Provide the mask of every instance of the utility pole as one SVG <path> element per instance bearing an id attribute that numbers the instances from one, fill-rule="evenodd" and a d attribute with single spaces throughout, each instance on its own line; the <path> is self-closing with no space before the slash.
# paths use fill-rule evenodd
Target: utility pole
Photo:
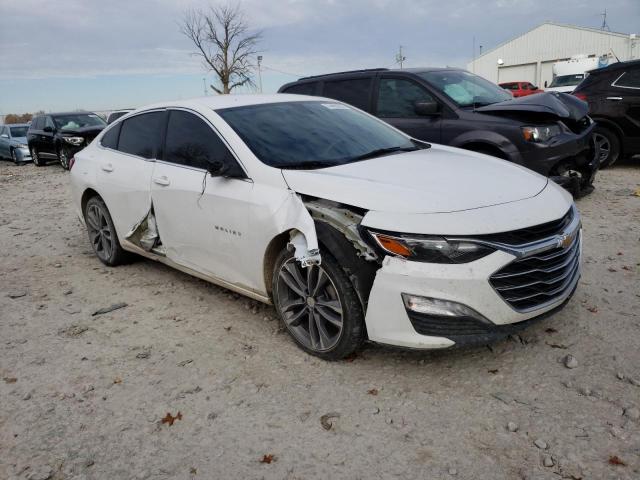
<path id="1" fill-rule="evenodd" d="M 257 61 L 259 81 L 259 89 L 260 93 L 263 93 L 262 83 L 261 72 L 261 63 L 263 59 L 263 58 L 261 55 L 257 57 Z"/>
<path id="2" fill-rule="evenodd" d="M 602 17 L 603 18 L 601 26 L 601 30 L 605 31 L 610 31 L 610 29 L 608 25 L 607 26 L 606 17 L 607 15 L 606 8 L 603 13 L 600 14 Z"/>
<path id="3" fill-rule="evenodd" d="M 203 77 L 203 84 L 204 96 L 207 96 L 208 94 L 206 84 L 206 78 Z"/>
<path id="4" fill-rule="evenodd" d="M 398 63 L 401 70 L 403 67 L 403 63 L 406 59 L 402 52 L 402 45 L 400 45 L 399 48 L 399 52 L 396 56 L 396 63 Z"/>

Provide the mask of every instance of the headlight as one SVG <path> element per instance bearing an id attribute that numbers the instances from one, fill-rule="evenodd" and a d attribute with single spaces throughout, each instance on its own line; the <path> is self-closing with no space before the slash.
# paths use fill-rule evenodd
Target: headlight
<path id="1" fill-rule="evenodd" d="M 522 127 L 522 132 L 525 140 L 532 142 L 538 143 L 542 143 L 546 142 L 552 138 L 562 133 L 562 129 L 557 125 L 547 125 L 545 126 L 528 126 Z"/>
<path id="2" fill-rule="evenodd" d="M 82 137 L 63 137 L 64 141 L 75 146 L 79 146 L 80 145 L 84 142 L 84 138 Z"/>
<path id="3" fill-rule="evenodd" d="M 21 143 L 17 145 L 17 148 L 25 149 L 29 147 L 27 146 L 29 145 Z"/>
<path id="4" fill-rule="evenodd" d="M 392 255 L 406 258 L 411 260 L 429 263 L 450 264 L 468 263 L 481 258 L 495 251 L 493 248 L 471 242 L 454 240 L 448 240 L 442 237 L 425 237 L 395 236 L 371 231 L 369 232 L 380 248 Z"/>

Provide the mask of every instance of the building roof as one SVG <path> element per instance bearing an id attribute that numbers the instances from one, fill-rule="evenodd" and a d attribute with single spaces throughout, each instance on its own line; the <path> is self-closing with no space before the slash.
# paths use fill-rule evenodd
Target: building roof
<path id="1" fill-rule="evenodd" d="M 589 32 L 614 36 L 625 38 L 629 37 L 629 33 L 612 32 L 590 27 L 585 27 L 548 21 L 547 21 L 530 29 L 519 35 L 501 43 L 494 47 L 486 51 L 471 61 L 477 60 L 485 56 L 501 47 L 510 43 L 520 38 L 525 36 L 531 32 L 546 25 L 562 28 L 580 30 Z"/>

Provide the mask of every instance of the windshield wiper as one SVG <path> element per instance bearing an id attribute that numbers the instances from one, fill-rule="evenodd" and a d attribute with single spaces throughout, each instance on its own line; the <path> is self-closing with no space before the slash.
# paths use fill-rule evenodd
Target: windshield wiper
<path id="1" fill-rule="evenodd" d="M 296 169 L 300 170 L 313 169 L 326 168 L 338 165 L 337 163 L 330 161 L 306 161 L 308 162 L 303 162 L 295 164 L 285 165 L 278 166 L 278 168 L 285 169 Z"/>
<path id="2" fill-rule="evenodd" d="M 376 149 L 366 153 L 353 158 L 349 161 L 355 161 L 369 159 L 378 157 L 386 155 L 397 152 L 405 152 L 419 150 L 420 148 L 416 146 L 412 147 L 392 147 Z"/>

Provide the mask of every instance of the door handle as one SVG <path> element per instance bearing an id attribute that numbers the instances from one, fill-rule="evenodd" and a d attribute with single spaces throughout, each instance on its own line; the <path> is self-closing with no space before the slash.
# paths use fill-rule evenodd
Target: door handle
<path id="1" fill-rule="evenodd" d="M 171 184 L 170 183 L 169 179 L 165 176 L 160 176 L 162 177 L 154 177 L 153 182 L 161 186 L 168 186 Z"/>
<path id="2" fill-rule="evenodd" d="M 618 101 L 620 101 L 624 99 L 621 97 L 606 97 L 607 100 Z"/>
<path id="3" fill-rule="evenodd" d="M 111 163 L 107 163 L 109 164 L 103 164 L 101 165 L 101 169 L 106 172 L 111 172 L 113 171 L 113 167 Z"/>

